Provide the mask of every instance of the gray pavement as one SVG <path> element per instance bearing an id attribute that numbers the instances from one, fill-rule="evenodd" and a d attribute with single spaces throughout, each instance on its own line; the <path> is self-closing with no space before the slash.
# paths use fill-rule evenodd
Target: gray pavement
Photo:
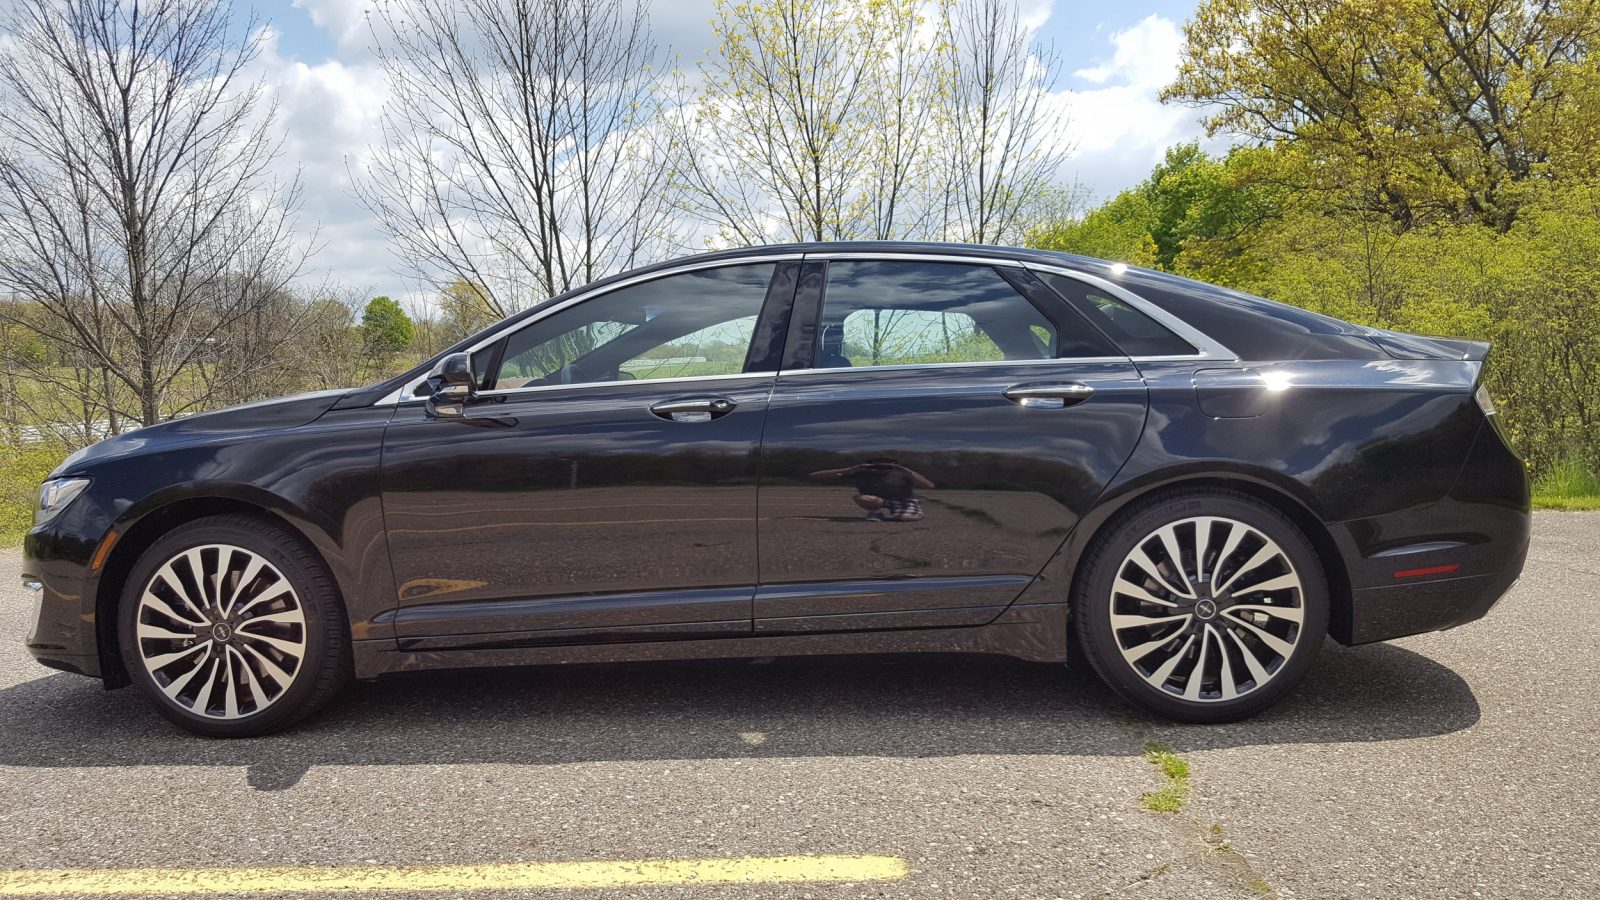
<path id="1" fill-rule="evenodd" d="M 978 657 L 885 657 L 594 666 L 411 675 L 355 687 L 325 715 L 287 734 L 239 743 L 193 739 L 166 725 L 130 691 L 104 692 L 92 681 L 39 668 L 20 648 L 28 597 L 17 585 L 17 552 L 0 551 L 0 899 L 8 871 L 67 868 L 362 867 L 845 854 L 899 857 L 911 871 L 904 879 L 835 883 L 769 883 L 576 890 L 447 891 L 417 896 L 868 897 L 1592 897 L 1600 895 L 1600 751 L 1600 514 L 1540 513 L 1525 578 L 1487 619 L 1454 631 L 1350 650 L 1328 642 L 1310 678 L 1286 703 L 1253 721 L 1224 727 L 1175 726 L 1126 709 L 1089 677 L 1057 667 Z M 1165 778 L 1141 753 L 1148 741 L 1167 744 L 1191 765 L 1190 803 L 1177 814 L 1152 812 L 1140 800 Z"/>

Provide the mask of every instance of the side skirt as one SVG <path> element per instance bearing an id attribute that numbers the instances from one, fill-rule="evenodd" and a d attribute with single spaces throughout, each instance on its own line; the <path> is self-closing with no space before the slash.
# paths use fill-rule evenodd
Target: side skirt
<path id="1" fill-rule="evenodd" d="M 1042 662 L 1064 662 L 1067 657 L 1067 604 L 1041 604 L 1011 607 L 992 623 L 975 627 L 933 628 L 711 639 L 460 650 L 401 651 L 392 640 L 354 641 L 355 677 L 368 680 L 388 673 L 437 669 L 720 658 L 752 658 L 778 656 L 948 652 L 995 654 Z"/>

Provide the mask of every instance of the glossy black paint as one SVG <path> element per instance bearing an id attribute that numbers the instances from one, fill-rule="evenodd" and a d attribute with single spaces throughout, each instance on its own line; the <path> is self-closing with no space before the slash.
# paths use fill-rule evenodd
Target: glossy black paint
<path id="1" fill-rule="evenodd" d="M 414 404 L 400 407 L 384 439 L 383 502 L 398 593 L 395 611 L 385 616 L 402 639 L 471 634 L 499 644 L 505 632 L 529 632 L 528 641 L 610 640 L 658 633 L 640 627 L 680 625 L 671 635 L 748 634 L 757 574 L 757 465 L 773 374 L 683 384 L 625 382 L 526 392 L 470 407 L 464 419 L 434 419 Z M 701 423 L 663 420 L 648 410 L 659 402 L 705 394 L 734 401 L 731 413 Z"/>
<path id="2" fill-rule="evenodd" d="M 1132 452 L 1145 422 L 1145 388 L 1130 361 L 1093 363 L 1059 360 L 1041 364 L 784 373 L 777 380 L 763 442 L 760 539 L 762 546 L 789 550 L 762 554 L 756 622 L 758 632 L 811 630 L 828 625 L 805 617 L 839 617 L 834 628 L 903 627 L 926 610 L 947 610 L 944 624 L 977 625 L 994 619 L 1031 582 Z M 811 474 L 876 459 L 891 458 L 928 479 L 935 486 L 918 492 L 926 517 L 912 523 L 869 520 L 853 502 L 854 487 L 848 482 L 818 480 Z M 1061 409 L 1024 408 L 1001 394 L 1013 385 L 1056 380 L 1079 382 L 1095 388 L 1088 401 Z M 859 584 L 839 594 L 827 588 L 840 580 Z M 875 581 L 883 592 L 864 598 L 864 585 Z"/>
<path id="3" fill-rule="evenodd" d="M 1132 501 L 1173 485 L 1219 484 L 1250 492 L 1286 511 L 1314 541 L 1333 582 L 1332 636 L 1352 644 L 1461 624 L 1483 615 L 1520 572 L 1530 527 L 1524 467 L 1472 399 L 1485 348 L 1479 344 L 1380 333 L 1152 272 L 1037 251 L 915 244 L 830 244 L 729 251 L 696 262 L 816 254 L 933 254 L 1054 267 L 1106 279 L 1185 319 L 1235 353 L 1207 358 L 1066 360 L 810 372 L 827 261 L 817 258 L 779 261 L 744 376 L 720 379 L 560 386 L 468 405 L 461 419 L 429 417 L 421 399 L 378 403 L 438 362 L 372 388 L 299 397 L 193 417 L 104 441 L 67 460 L 56 475 L 88 474 L 92 485 L 57 518 L 27 535 L 24 571 L 45 583 L 30 649 L 42 662 L 122 683 L 110 622 L 122 580 L 145 545 L 185 520 L 220 511 L 255 511 L 286 523 L 318 551 L 335 577 L 351 622 L 358 675 L 414 668 L 617 659 L 950 649 L 1063 659 L 1071 577 L 1099 527 Z M 882 456 L 896 460 L 934 485 L 918 491 L 928 514 L 917 522 L 864 522 L 848 484 L 812 476 Z M 1023 408 L 1001 394 L 1012 385 L 1064 379 L 1093 386 L 1091 399 L 1062 409 Z M 691 424 L 651 414 L 652 404 L 713 394 L 735 401 L 731 413 Z M 1004 269 L 1034 303 L 1050 304 L 1031 273 Z M 1453 564 L 1450 574 L 1399 580 L 1396 571 Z M 1051 320 L 1094 330 L 1063 300 Z M 474 348 L 476 336 L 445 352 Z"/>

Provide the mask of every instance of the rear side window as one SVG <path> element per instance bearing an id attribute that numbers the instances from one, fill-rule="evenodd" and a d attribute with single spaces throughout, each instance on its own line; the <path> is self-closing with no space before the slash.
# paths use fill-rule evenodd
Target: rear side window
<path id="1" fill-rule="evenodd" d="M 814 366 L 824 368 L 1052 359 L 1081 342 L 1080 336 L 1061 334 L 1057 326 L 992 267 L 970 264 L 898 261 L 834 261 L 829 263 Z"/>
<path id="2" fill-rule="evenodd" d="M 1125 301 L 1107 294 L 1080 280 L 1042 271 L 1038 276 L 1109 336 L 1129 356 L 1178 356 L 1197 355 L 1198 349 L 1163 325 Z"/>
<path id="3" fill-rule="evenodd" d="M 1244 360 L 1375 359 L 1388 359 L 1387 354 L 1348 323 L 1300 308 L 1185 279 L 1130 270 L 1124 277 L 1130 290 L 1220 343 Z"/>

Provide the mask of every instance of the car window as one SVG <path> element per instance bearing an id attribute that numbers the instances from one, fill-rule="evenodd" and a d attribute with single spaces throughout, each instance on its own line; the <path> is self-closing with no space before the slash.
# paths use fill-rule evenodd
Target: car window
<path id="1" fill-rule="evenodd" d="M 1110 296 L 1079 280 L 1044 271 L 1039 277 L 1110 336 L 1123 352 L 1131 356 L 1193 355 L 1198 352 L 1196 348 L 1166 327 L 1122 299 Z"/>
<path id="2" fill-rule="evenodd" d="M 1057 352 L 1057 327 L 991 267 L 961 264 L 888 261 L 836 261 L 829 263 L 818 348 L 813 364 L 822 368 L 1054 358 Z"/>
<path id="3" fill-rule="evenodd" d="M 682 377 L 698 375 L 738 373 L 743 368 L 757 321 L 757 315 L 750 315 L 732 321 L 714 324 L 668 342 L 648 348 L 636 356 L 620 364 L 621 373 L 640 379 Z"/>
<path id="4" fill-rule="evenodd" d="M 753 333 L 775 265 L 761 264 L 708 269 L 674 275 L 619 289 L 582 302 L 525 327 L 509 336 L 498 369 L 484 382 L 497 390 L 556 384 L 578 384 L 646 379 L 731 374 L 743 372 Z"/>

